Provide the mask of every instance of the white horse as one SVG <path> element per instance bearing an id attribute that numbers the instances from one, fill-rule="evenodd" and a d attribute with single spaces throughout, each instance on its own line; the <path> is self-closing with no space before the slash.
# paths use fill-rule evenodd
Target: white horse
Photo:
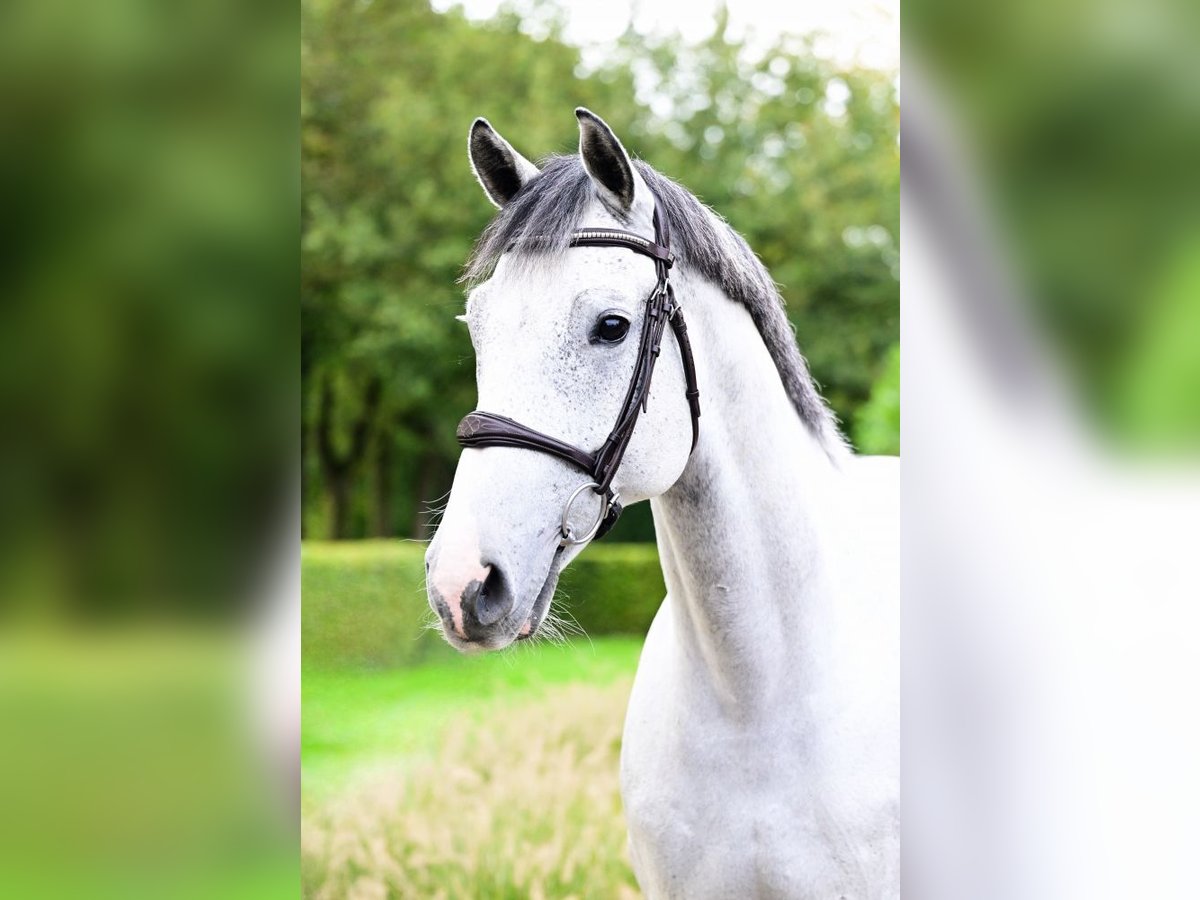
<path id="1" fill-rule="evenodd" d="M 567 246 L 573 228 L 620 228 L 652 238 L 655 195 L 672 232 L 674 290 L 689 324 L 701 395 L 700 437 L 694 450 L 682 367 L 674 335 L 665 337 L 648 402 L 613 484 L 626 503 L 650 499 L 668 593 L 647 635 L 629 705 L 620 762 L 632 864 L 647 897 L 883 898 L 899 896 L 899 770 L 898 461 L 855 457 L 845 446 L 806 369 L 771 278 L 739 236 L 688 192 L 629 155 L 605 122 L 580 109 L 580 155 L 549 158 L 539 171 L 480 118 L 471 128 L 469 146 L 474 173 L 500 211 L 481 240 L 468 271 L 475 283 L 464 315 L 475 347 L 480 406 L 582 448 L 599 448 L 623 403 L 637 351 L 636 339 L 656 275 L 651 260 L 619 249 Z M 500 648 L 536 632 L 546 615 L 560 571 L 584 546 L 561 546 L 559 524 L 565 502 L 587 478 L 563 460 L 531 448 L 489 447 L 463 451 L 443 520 L 427 553 L 429 596 L 449 642 L 461 650 Z"/>

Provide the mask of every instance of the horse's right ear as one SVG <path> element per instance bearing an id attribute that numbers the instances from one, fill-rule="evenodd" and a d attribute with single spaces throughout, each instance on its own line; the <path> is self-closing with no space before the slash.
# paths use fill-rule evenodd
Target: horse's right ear
<path id="1" fill-rule="evenodd" d="M 473 171 L 489 199 L 498 207 L 502 207 L 512 199 L 523 185 L 539 174 L 538 168 L 518 153 L 490 124 L 487 120 L 481 117 L 476 119 L 470 128 L 468 145 L 470 161 Z"/>

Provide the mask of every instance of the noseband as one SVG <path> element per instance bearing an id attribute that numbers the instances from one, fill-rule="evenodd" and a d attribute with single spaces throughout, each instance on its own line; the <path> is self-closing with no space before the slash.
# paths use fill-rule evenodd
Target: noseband
<path id="1" fill-rule="evenodd" d="M 668 274 L 673 264 L 668 225 L 655 197 L 654 241 L 628 231 L 609 229 L 586 229 L 573 232 L 570 247 L 624 248 L 654 260 L 658 282 L 647 299 L 636 363 L 620 414 L 603 445 L 594 454 L 530 428 L 504 416 L 476 410 L 464 417 L 457 428 L 457 439 L 463 447 L 475 448 L 500 446 L 530 449 L 554 455 L 584 472 L 591 480 L 579 486 L 566 502 L 560 528 L 562 546 L 582 544 L 605 535 L 615 523 L 622 509 L 619 496 L 611 486 L 641 413 L 646 410 L 653 373 L 666 325 L 669 321 L 680 350 L 691 417 L 693 451 L 698 437 L 700 409 L 695 367 L 682 311 L 676 302 Z M 575 535 L 569 525 L 571 509 L 579 497 L 589 489 L 601 497 L 601 509 L 594 525 L 581 538 Z"/>

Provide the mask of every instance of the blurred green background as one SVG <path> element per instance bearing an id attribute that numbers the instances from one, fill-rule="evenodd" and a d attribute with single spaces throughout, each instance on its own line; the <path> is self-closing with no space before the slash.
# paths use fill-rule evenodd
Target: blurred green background
<path id="1" fill-rule="evenodd" d="M 470 173 L 465 148 L 467 128 L 482 114 L 531 160 L 553 152 L 575 152 L 579 136 L 572 109 L 583 104 L 606 118 L 632 152 L 691 189 L 744 235 L 780 284 L 812 371 L 852 437 L 867 452 L 898 452 L 898 397 L 886 385 L 898 381 L 898 262 L 899 118 L 895 74 L 838 64 L 815 54 L 811 40 L 784 37 L 755 49 L 727 26 L 728 16 L 719 9 L 708 38 L 696 44 L 628 31 L 593 64 L 560 36 L 567 16 L 551 4 L 528 4 L 525 16 L 504 9 L 492 20 L 470 21 L 455 7 L 442 15 L 418 0 L 371 3 L 310 0 L 303 5 L 301 138 L 302 144 L 302 412 L 303 530 L 306 538 L 429 537 L 429 505 L 447 492 L 458 453 L 454 425 L 474 403 L 474 356 L 465 330 L 452 321 L 464 303 L 458 278 L 471 245 L 494 212 Z M 631 509 L 612 536 L 618 541 L 652 539 L 648 508 Z M 879 381 L 885 382 L 865 425 L 859 421 Z"/>
<path id="2" fill-rule="evenodd" d="M 973 178 L 1002 246 L 992 248 L 1015 273 L 1018 289 L 1044 348 L 1065 375 L 1097 434 L 1110 446 L 1145 457 L 1194 457 L 1200 450 L 1200 124 L 1200 5 L 1182 0 L 1066 0 L 969 6 L 948 0 L 904 0 L 902 20 L 905 66 L 934 91 L 970 160 Z"/>
<path id="3" fill-rule="evenodd" d="M 287 641 L 286 624 L 265 628 L 264 601 L 284 599 L 264 573 L 283 561 L 285 501 L 295 492 L 297 419 L 298 14 L 290 4 L 195 0 L 174 3 L 47 1 L 0 5 L 0 568 L 0 896 L 17 898 L 294 897 L 298 882 L 294 810 L 298 689 L 289 690 L 286 659 L 271 690 L 258 661 L 268 643 Z"/>

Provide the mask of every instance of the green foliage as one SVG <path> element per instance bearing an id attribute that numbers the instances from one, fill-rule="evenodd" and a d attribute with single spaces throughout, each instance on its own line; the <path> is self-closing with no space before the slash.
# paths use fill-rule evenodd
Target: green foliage
<path id="1" fill-rule="evenodd" d="M 953 108 L 956 128 L 974 156 L 973 166 L 986 181 L 981 192 L 994 208 L 1022 282 L 1036 303 L 1036 322 L 1049 332 L 1052 348 L 1105 425 L 1136 442 L 1159 446 L 1172 416 L 1194 420 L 1195 395 L 1167 377 L 1153 385 L 1145 337 L 1173 317 L 1188 322 L 1182 306 L 1159 310 L 1175 296 L 1163 290 L 1181 247 L 1194 243 L 1200 194 L 1195 161 L 1200 158 L 1200 118 L 1194 86 L 1200 82 L 1200 56 L 1195 51 L 1195 4 L 1173 3 L 1126 7 L 1127 24 L 1117 28 L 1087 0 L 970 6 L 949 0 L 912 0 L 902 6 L 906 58 L 918 60 L 939 95 Z M 1156 33 L 1155 40 L 1143 40 L 1133 22 Z M 1192 359 L 1199 333 L 1191 331 Z"/>
<path id="2" fill-rule="evenodd" d="M 899 106 L 892 75 L 868 70 L 842 70 L 816 56 L 808 39 L 785 37 L 760 56 L 750 54 L 742 41 L 729 37 L 720 21 L 711 37 L 695 47 L 627 34 L 612 70 L 635 69 L 656 99 L 655 111 L 638 122 L 630 142 L 657 168 L 685 185 L 728 220 L 756 251 L 780 287 L 801 346 L 826 397 L 842 421 L 849 422 L 870 391 L 873 371 L 899 335 Z"/>
<path id="3" fill-rule="evenodd" d="M 563 572 L 559 592 L 567 596 L 556 598 L 558 609 L 567 613 L 590 635 L 624 634 L 641 636 L 645 634 L 666 593 L 662 572 L 655 544 L 598 544 L 590 547 Z"/>
<path id="4" fill-rule="evenodd" d="M 294 160 L 296 71 L 294 18 L 279 19 L 271 4 L 183 2 L 166 9 L 134 0 L 103 4 L 6 4 L 0 14 L 0 195 L 4 219 L 0 347 L 0 611 L 8 615 L 122 622 L 148 615 L 187 619 L 229 616 L 244 606 L 272 538 L 278 501 L 293 491 L 285 460 L 293 453 L 297 425 L 295 295 L 297 263 Z"/>
<path id="5" fill-rule="evenodd" d="M 1194 452 L 1200 445 L 1200 322 L 1200 235 L 1182 243 L 1177 258 L 1166 266 L 1162 285 L 1152 296 L 1152 307 L 1141 335 L 1131 343 L 1127 367 L 1114 393 L 1114 419 L 1128 438 L 1141 446 L 1163 452 Z"/>
<path id="6" fill-rule="evenodd" d="M 363 541 L 359 542 L 308 542 L 303 546 L 301 562 L 303 663 L 306 669 L 380 669 L 402 667 L 459 656 L 425 625 L 433 620 L 424 591 L 423 545 L 396 541 Z M 590 636 L 609 634 L 643 635 L 666 592 L 654 545 L 598 545 L 589 548 L 563 575 L 562 589 L 571 599 L 556 598 L 554 609 L 569 612 Z"/>
<path id="7" fill-rule="evenodd" d="M 423 548 L 417 544 L 377 541 L 346 543 L 304 544 L 301 559 L 303 666 L 320 668 L 339 667 L 383 668 L 410 665 L 455 653 L 424 626 L 431 614 L 424 593 Z"/>
<path id="8" fill-rule="evenodd" d="M 604 115 L 634 152 L 699 194 L 743 233 L 781 283 L 800 340 L 836 411 L 848 422 L 869 393 L 872 373 L 898 334 L 898 107 L 893 76 L 865 71 L 840 71 L 816 58 L 807 42 L 787 39 L 756 60 L 722 28 L 697 48 L 627 34 L 598 71 L 585 73 L 578 50 L 559 41 L 550 9 L 546 39 L 531 38 L 514 12 L 482 25 L 469 22 L 456 10 L 440 15 L 418 0 L 365 4 L 340 0 L 310 0 L 302 5 L 302 339 L 304 519 L 306 536 L 428 535 L 424 503 L 446 492 L 457 456 L 453 427 L 474 400 L 473 353 L 466 330 L 452 320 L 463 304 L 458 275 L 472 243 L 493 213 L 467 166 L 465 136 L 473 117 L 486 114 L 527 157 L 574 150 L 579 139 L 572 109 L 583 104 Z M 647 540 L 644 517 L 625 536 Z"/>
<path id="9" fill-rule="evenodd" d="M 873 388 L 869 400 L 858 411 L 855 422 L 854 442 L 858 452 L 866 454 L 889 455 L 900 455 L 900 345 L 896 344 L 886 358 L 883 369 Z"/>

